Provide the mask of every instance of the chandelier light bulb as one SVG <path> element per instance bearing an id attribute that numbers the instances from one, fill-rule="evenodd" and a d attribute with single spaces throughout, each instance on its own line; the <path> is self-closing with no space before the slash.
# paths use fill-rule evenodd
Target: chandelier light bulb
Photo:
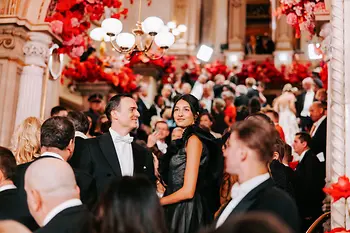
<path id="1" fill-rule="evenodd" d="M 129 49 L 134 46 L 136 39 L 134 35 L 130 33 L 121 33 L 117 35 L 116 41 L 117 43 L 120 48 L 125 49 Z"/>
<path id="2" fill-rule="evenodd" d="M 161 32 L 155 36 L 155 41 L 156 45 L 162 48 L 168 48 L 175 43 L 175 38 L 173 34 L 169 32 Z"/>
<path id="3" fill-rule="evenodd" d="M 99 27 L 97 27 L 90 31 L 90 38 L 96 41 L 101 41 L 106 37 L 104 36 L 108 37 L 107 36 L 103 28 Z"/>
<path id="4" fill-rule="evenodd" d="M 101 26 L 105 31 L 107 34 L 116 35 L 120 33 L 122 31 L 123 27 L 123 26 L 120 20 L 113 18 L 108 18 L 104 20 L 103 19 Z"/>
<path id="5" fill-rule="evenodd" d="M 177 27 L 177 28 L 180 33 L 183 33 L 187 31 L 187 26 L 186 26 L 183 24 L 182 24 Z"/>
<path id="6" fill-rule="evenodd" d="M 164 25 L 159 32 L 159 33 L 164 32 L 169 32 L 169 30 L 170 30 L 168 26 Z"/>
<path id="7" fill-rule="evenodd" d="M 152 16 L 145 19 L 142 25 L 143 27 L 144 32 L 145 32 L 151 35 L 155 35 L 161 30 L 164 25 L 164 23 L 160 18 Z"/>
<path id="8" fill-rule="evenodd" d="M 173 35 L 176 36 L 180 35 L 181 32 L 177 29 L 173 29 L 172 32 Z"/>
<path id="9" fill-rule="evenodd" d="M 175 29 L 176 27 L 176 23 L 173 21 L 171 21 L 167 23 L 167 26 L 171 29 Z"/>

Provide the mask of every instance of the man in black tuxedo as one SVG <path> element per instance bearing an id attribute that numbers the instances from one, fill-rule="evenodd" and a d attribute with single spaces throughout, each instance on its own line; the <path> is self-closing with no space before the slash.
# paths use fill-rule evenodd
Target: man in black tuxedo
<path id="1" fill-rule="evenodd" d="M 106 114 L 111 124 L 110 132 L 96 138 L 88 139 L 84 148 L 78 153 L 85 157 L 81 162 L 79 168 L 83 169 L 95 177 L 97 185 L 97 190 L 100 194 L 110 182 L 115 178 L 119 179 L 123 176 L 131 176 L 135 174 L 145 174 L 152 182 L 156 182 L 154 171 L 153 157 L 150 151 L 139 145 L 134 142 L 132 137 L 130 137 L 130 132 L 138 126 L 138 119 L 140 115 L 137 109 L 137 105 L 135 101 L 131 96 L 120 94 L 111 98 L 106 107 Z"/>
<path id="2" fill-rule="evenodd" d="M 297 96 L 296 109 L 296 116 L 300 119 L 300 123 L 299 124 L 302 131 L 308 131 L 310 130 L 312 125 L 312 121 L 309 114 L 309 109 L 313 102 L 315 97 L 315 93 L 313 89 L 314 87 L 314 82 L 312 78 L 308 77 L 309 78 L 305 78 L 302 82 L 302 85 L 304 90 L 301 94 Z"/>
<path id="3" fill-rule="evenodd" d="M 309 147 L 310 141 L 311 143 L 311 138 L 309 134 L 302 132 L 296 134 L 293 145 L 294 150 L 300 157 L 298 166 L 296 167 L 294 179 L 296 200 L 303 223 L 303 230 L 306 231 L 310 226 L 322 213 L 322 202 L 325 196 L 322 190 L 325 184 L 323 166 L 324 162 L 320 162 L 319 158 L 315 156 Z"/>
<path id="4" fill-rule="evenodd" d="M 39 160 L 46 157 L 50 157 L 64 161 L 68 161 L 71 157 L 73 153 L 75 142 L 74 144 L 75 131 L 74 127 L 72 123 L 68 118 L 64 117 L 51 117 L 42 124 L 40 137 L 41 145 L 41 156 L 34 161 Z M 95 179 L 88 173 L 80 169 L 73 168 L 75 175 L 80 191 L 81 200 L 91 208 L 93 207 L 95 203 L 97 198 L 96 185 Z M 32 162 L 18 165 L 18 169 L 15 183 L 19 190 L 23 200 L 26 200 L 26 194 L 24 191 L 24 179 L 26 170 L 30 166 Z"/>
<path id="5" fill-rule="evenodd" d="M 85 139 L 89 138 L 85 135 L 88 133 L 89 127 L 89 121 L 85 114 L 83 112 L 77 111 L 70 111 L 67 116 L 69 120 L 73 123 L 75 130 L 75 143 L 74 152 L 71 158 L 70 158 L 68 162 L 72 167 L 72 168 L 76 168 L 80 164 L 80 160 L 85 158 L 83 158 L 79 157 L 79 154 L 75 153 L 75 151 L 81 151 L 84 146 Z"/>
<path id="6" fill-rule="evenodd" d="M 269 174 L 267 165 L 272 159 L 275 142 L 278 136 L 273 125 L 255 118 L 249 118 L 234 125 L 230 137 L 226 143 L 224 152 L 225 160 L 225 171 L 231 175 L 238 174 L 238 182 L 233 185 L 231 192 L 232 199 L 219 213 L 216 224 L 216 228 L 220 227 L 228 218 L 237 214 L 249 212 L 253 211 L 268 212 L 273 214 L 285 223 L 296 232 L 300 231 L 299 221 L 299 217 L 296 205 L 293 199 L 284 191 L 276 187 Z"/>
<path id="7" fill-rule="evenodd" d="M 26 201 L 21 199 L 18 191 L 16 187 L 13 182 L 15 176 L 16 170 L 16 163 L 15 158 L 10 150 L 4 147 L 0 147 L 0 220 L 14 220 L 19 222 L 23 224 L 29 228 L 29 229 L 34 230 L 38 228 L 37 224 L 31 215 L 27 207 Z"/>
<path id="8" fill-rule="evenodd" d="M 88 223 L 88 222 L 92 217 L 87 208 L 82 203 L 80 199 L 79 187 L 76 184 L 74 172 L 68 163 L 59 159 L 46 157 L 33 162 L 28 168 L 25 174 L 25 190 L 27 194 L 27 200 L 30 212 L 38 224 L 41 228 L 34 232 L 39 233 L 59 233 L 63 232 L 68 233 L 73 233 L 80 232 Z"/>

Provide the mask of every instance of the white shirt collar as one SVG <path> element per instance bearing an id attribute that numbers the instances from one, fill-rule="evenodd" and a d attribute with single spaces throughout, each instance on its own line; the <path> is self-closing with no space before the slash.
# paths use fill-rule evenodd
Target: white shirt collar
<path id="1" fill-rule="evenodd" d="M 88 139 L 88 137 L 83 133 L 79 131 L 75 131 L 75 137 L 79 137 L 84 139 Z"/>
<path id="2" fill-rule="evenodd" d="M 303 151 L 299 158 L 299 162 L 301 162 L 305 155 L 309 150 L 308 148 L 306 151 L 305 149 L 304 153 Z"/>
<path id="3" fill-rule="evenodd" d="M 323 121 L 326 117 L 326 115 L 322 116 L 319 120 L 314 123 L 314 124 L 316 127 L 320 126 Z M 316 132 L 316 129 L 315 130 Z"/>
<path id="4" fill-rule="evenodd" d="M 109 128 L 109 131 L 113 140 L 113 141 L 118 137 L 130 137 L 130 136 L 129 132 L 127 135 L 123 136 L 120 135 L 115 131 L 111 128 Z"/>
<path id="5" fill-rule="evenodd" d="M 43 156 L 49 156 L 54 157 L 63 161 L 66 161 L 62 158 L 63 157 L 59 155 L 59 154 L 51 152 L 43 152 L 45 153 L 41 154 L 41 158 Z"/>
<path id="6" fill-rule="evenodd" d="M 168 151 L 167 150 L 168 145 L 166 143 L 159 140 L 157 140 L 156 143 L 159 150 L 164 154 Z"/>
<path id="7" fill-rule="evenodd" d="M 264 173 L 264 174 L 257 176 L 241 184 L 240 184 L 237 182 L 234 184 L 231 190 L 231 196 L 234 195 L 235 192 L 238 188 L 240 191 L 240 193 L 245 195 L 247 194 L 262 183 L 270 178 L 270 174 L 268 173 Z M 233 196 L 232 198 L 234 198 Z"/>
<path id="8" fill-rule="evenodd" d="M 55 216 L 64 210 L 69 208 L 72 207 L 78 206 L 82 205 L 82 203 L 80 199 L 70 199 L 60 204 L 51 210 L 47 215 L 44 220 L 42 225 L 44 226 L 50 222 Z"/>
<path id="9" fill-rule="evenodd" d="M 0 192 L 12 189 L 16 189 L 17 187 L 15 185 L 11 184 L 7 185 L 5 185 L 0 187 Z"/>

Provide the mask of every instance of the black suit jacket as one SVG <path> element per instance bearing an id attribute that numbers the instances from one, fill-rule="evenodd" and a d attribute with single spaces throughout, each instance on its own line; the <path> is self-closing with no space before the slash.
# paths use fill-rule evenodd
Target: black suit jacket
<path id="1" fill-rule="evenodd" d="M 317 129 L 313 137 L 312 138 L 310 147 L 313 152 L 317 155 L 318 153 L 323 152 L 325 157 L 326 157 L 326 147 L 327 129 L 327 118 L 325 118 Z"/>
<path id="2" fill-rule="evenodd" d="M 322 202 L 325 196 L 322 190 L 325 184 L 323 166 L 324 166 L 314 154 L 309 149 L 306 153 L 301 161 L 296 168 L 295 173 L 295 192 L 297 204 L 302 218 L 317 217 L 322 213 Z"/>
<path id="3" fill-rule="evenodd" d="M 247 194 L 232 211 L 229 217 L 239 214 L 255 211 L 262 212 L 268 212 L 273 214 L 281 220 L 285 222 L 288 226 L 296 232 L 300 232 L 300 218 L 298 212 L 297 207 L 293 199 L 286 193 L 282 190 L 276 187 L 272 179 L 271 178 L 259 185 Z M 219 218 L 225 208 L 222 209 L 217 219 Z"/>
<path id="4" fill-rule="evenodd" d="M 82 206 L 77 206 L 68 208 L 59 213 L 50 221 L 43 227 L 34 232 L 36 233 L 78 233 L 82 231 L 86 226 L 89 222 L 92 217 L 88 210 L 85 206 L 81 205 Z"/>
<path id="5" fill-rule="evenodd" d="M 79 154 L 83 154 L 84 158 L 79 165 L 79 168 L 85 171 L 87 171 L 96 179 L 97 191 L 99 193 L 103 192 L 106 186 L 114 179 L 120 179 L 122 176 L 120 165 L 115 147 L 110 133 L 109 132 L 96 138 L 88 139 L 86 144 L 82 151 L 78 152 Z M 154 170 L 153 157 L 150 151 L 141 146 L 134 142 L 132 142 L 132 147 L 134 162 L 134 174 L 140 174 L 144 175 L 149 178 L 149 180 L 155 184 L 156 179 L 155 177 Z"/>
<path id="6" fill-rule="evenodd" d="M 145 125 L 150 126 L 150 124 L 152 116 L 157 115 L 157 111 L 154 105 L 150 105 L 152 106 L 148 109 L 143 101 L 144 100 L 139 99 L 137 103 L 138 107 L 138 111 L 140 112 L 140 119 L 139 117 L 140 123 Z"/>
<path id="7" fill-rule="evenodd" d="M 84 204 L 85 204 L 91 209 L 93 208 L 95 203 L 96 203 L 97 197 L 96 182 L 94 178 L 88 173 L 80 169 L 74 168 L 73 169 L 77 184 L 80 190 L 80 198 Z M 39 159 L 41 159 L 47 157 L 56 158 L 54 157 L 44 155 L 46 156 L 41 156 L 39 157 L 35 160 L 31 162 L 19 165 L 17 168 L 17 173 L 15 181 L 15 185 L 16 185 L 19 191 L 21 199 L 26 201 L 27 195 L 26 197 L 26 193 L 24 189 L 24 183 L 25 173 L 30 164 Z"/>
<path id="8" fill-rule="evenodd" d="M 81 151 L 85 145 L 85 141 L 87 140 L 80 137 L 75 137 L 75 143 L 74 152 L 72 156 L 69 160 L 68 162 L 71 166 L 73 168 L 79 168 L 80 160 L 84 159 L 84 157 L 80 157 L 80 156 L 84 156 L 75 152 L 77 151 Z"/>
<path id="9" fill-rule="evenodd" d="M 300 115 L 304 107 L 304 104 L 306 93 L 304 90 L 300 95 L 297 96 L 296 109 L 296 116 L 299 117 L 300 117 Z"/>
<path id="10" fill-rule="evenodd" d="M 27 206 L 27 204 L 26 200 L 21 199 L 20 196 L 18 189 L 9 189 L 11 190 L 7 190 L 0 192 L 0 220 L 13 220 L 17 221 L 21 223 L 27 227 L 32 231 L 36 230 L 39 227 L 32 216 L 31 215 Z"/>

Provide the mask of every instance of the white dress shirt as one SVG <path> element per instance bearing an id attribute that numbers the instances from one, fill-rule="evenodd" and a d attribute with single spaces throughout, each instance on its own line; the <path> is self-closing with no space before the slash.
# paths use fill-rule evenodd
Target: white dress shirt
<path id="1" fill-rule="evenodd" d="M 1 187 L 0 188 L 0 192 L 8 190 L 15 189 L 17 188 L 15 185 L 11 184 L 7 185 L 5 185 Z"/>
<path id="2" fill-rule="evenodd" d="M 168 145 L 164 142 L 162 142 L 158 140 L 157 139 L 156 144 L 158 149 L 164 154 L 167 152 L 167 149 Z"/>
<path id="3" fill-rule="evenodd" d="M 65 161 L 59 154 L 51 152 L 43 152 L 45 153 L 41 154 L 41 156 L 49 156 L 54 157 L 63 161 Z"/>
<path id="4" fill-rule="evenodd" d="M 312 133 L 311 137 L 313 137 L 315 134 L 317 130 L 323 121 L 325 120 L 326 116 L 322 116 L 319 120 L 314 123 L 315 128 Z"/>
<path id="5" fill-rule="evenodd" d="M 71 199 L 69 200 L 64 202 L 60 204 L 51 210 L 47 215 L 44 220 L 42 225 L 44 226 L 50 222 L 55 216 L 64 210 L 69 208 L 82 205 L 82 203 L 80 199 Z"/>
<path id="6" fill-rule="evenodd" d="M 88 139 L 88 137 L 83 133 L 79 131 L 75 131 L 75 137 L 79 137 L 84 139 Z"/>
<path id="7" fill-rule="evenodd" d="M 265 174 L 260 175 L 253 178 L 241 184 L 238 183 L 238 182 L 234 184 L 231 190 L 231 195 L 232 199 L 226 207 L 220 216 L 217 222 L 216 227 L 217 228 L 221 226 L 224 223 L 231 213 L 247 194 L 255 188 L 270 178 L 270 174 L 269 173 L 265 173 Z"/>
<path id="8" fill-rule="evenodd" d="M 305 97 L 303 109 L 301 113 L 299 114 L 304 117 L 310 116 L 309 109 L 311 106 L 313 102 L 315 93 L 312 91 L 307 91 Z"/>
<path id="9" fill-rule="evenodd" d="M 124 138 L 129 139 L 131 138 L 129 134 L 123 137 L 121 136 L 116 132 L 112 129 L 110 128 L 109 130 L 112 137 L 113 141 L 115 147 L 119 162 L 122 174 L 122 176 L 133 176 L 134 168 L 133 154 L 132 147 L 131 143 L 116 140 L 120 137 Z"/>
<path id="10" fill-rule="evenodd" d="M 213 99 L 210 97 L 208 98 L 204 98 L 200 101 L 203 102 L 205 104 L 205 108 L 210 114 L 211 112 Z"/>

